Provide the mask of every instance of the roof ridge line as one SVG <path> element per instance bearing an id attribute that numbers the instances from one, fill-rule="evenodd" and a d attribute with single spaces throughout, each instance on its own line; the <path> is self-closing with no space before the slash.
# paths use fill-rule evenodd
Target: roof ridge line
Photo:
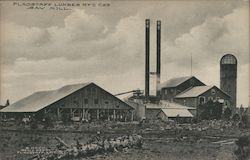
<path id="1" fill-rule="evenodd" d="M 183 94 L 188 91 L 197 86 L 192 86 L 188 88 L 176 95 L 175 96 L 175 97 L 181 94 Z"/>
<path id="2" fill-rule="evenodd" d="M 184 91 L 179 94 L 176 95 L 175 98 L 185 98 L 183 97 L 177 97 L 180 96 L 195 88 L 201 87 L 205 88 L 203 87 L 207 87 L 207 88 L 203 93 L 203 90 L 200 94 L 196 95 L 199 96 L 207 91 L 215 86 L 216 87 L 215 85 L 209 86 L 206 85 L 202 86 L 194 86 L 188 90 L 185 90 L 185 93 Z M 218 88 L 218 87 L 217 86 L 217 88 Z"/>

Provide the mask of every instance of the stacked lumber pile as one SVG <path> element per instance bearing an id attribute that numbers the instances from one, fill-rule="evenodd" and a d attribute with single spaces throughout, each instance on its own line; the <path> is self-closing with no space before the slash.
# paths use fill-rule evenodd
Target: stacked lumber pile
<path id="1" fill-rule="evenodd" d="M 79 143 L 79 141 L 77 141 L 76 145 L 70 146 L 64 142 L 64 141 L 57 137 L 56 138 L 56 139 L 59 143 L 58 147 L 55 149 L 48 153 L 42 153 L 30 158 L 30 160 L 56 160 L 67 159 L 82 158 L 92 156 L 99 154 L 103 154 L 109 152 L 114 152 L 121 151 L 126 148 L 141 148 L 142 146 L 143 141 L 142 140 L 142 136 L 138 135 L 131 135 L 127 136 L 124 136 L 113 138 L 106 139 L 102 139 L 98 137 L 93 141 L 91 143 L 83 144 Z"/>

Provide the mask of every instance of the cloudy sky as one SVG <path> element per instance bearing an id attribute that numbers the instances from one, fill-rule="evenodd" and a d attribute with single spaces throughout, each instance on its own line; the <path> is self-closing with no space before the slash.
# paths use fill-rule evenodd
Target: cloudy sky
<path id="1" fill-rule="evenodd" d="M 10 2 L 1 2 L 0 10 L 1 22 L 0 26 L 1 54 L 1 104 L 5 103 L 7 97 L 12 103 L 36 91 L 41 90 L 55 89 L 64 85 L 75 83 L 94 82 L 112 93 L 116 93 L 144 87 L 144 75 L 145 33 L 144 26 L 146 17 L 151 19 L 151 71 L 155 70 L 155 26 L 158 19 L 162 21 L 162 73 L 161 78 L 162 82 L 174 77 L 190 75 L 190 54 L 193 58 L 193 75 L 208 85 L 215 85 L 219 87 L 219 60 L 224 54 L 232 53 L 238 58 L 238 104 L 248 105 L 249 93 L 249 0 L 230 0 L 208 1 L 203 0 L 185 1 L 174 1 L 137 1 L 133 2 L 127 1 L 108 1 L 110 7 L 70 7 L 70 10 L 30 9 L 21 5 L 17 6 Z M 155 85 L 155 80 L 152 76 L 151 83 Z M 96 0 L 89 3 L 98 3 Z M 150 88 L 154 90 L 154 85 Z M 80 3 L 80 1 L 73 2 Z"/>

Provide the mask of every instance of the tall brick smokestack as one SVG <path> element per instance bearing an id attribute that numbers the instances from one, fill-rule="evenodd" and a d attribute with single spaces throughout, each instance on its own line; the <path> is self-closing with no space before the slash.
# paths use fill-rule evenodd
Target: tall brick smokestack
<path id="1" fill-rule="evenodd" d="M 158 20 L 157 22 L 156 31 L 157 32 L 156 43 L 157 47 L 156 45 L 156 65 L 157 63 L 156 68 L 156 74 L 157 78 L 156 87 L 156 94 L 158 99 L 160 99 L 160 81 L 161 65 L 161 21 Z"/>
<path id="2" fill-rule="evenodd" d="M 150 61 L 150 20 L 148 19 L 146 19 L 145 24 L 145 100 L 147 104 L 149 97 L 149 86 L 150 88 L 149 84 L 150 76 L 149 78 L 150 74 L 149 76 L 150 64 L 149 65 Z"/>

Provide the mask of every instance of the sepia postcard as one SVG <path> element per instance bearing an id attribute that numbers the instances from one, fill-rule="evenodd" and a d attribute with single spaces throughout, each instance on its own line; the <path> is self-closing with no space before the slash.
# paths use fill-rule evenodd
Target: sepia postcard
<path id="1" fill-rule="evenodd" d="M 250 25 L 249 0 L 91 0 L 0 0 L 0 160 L 82 160 L 86 159 L 105 160 L 242 160 L 250 160 L 250 126 L 249 43 L 249 31 Z"/>

